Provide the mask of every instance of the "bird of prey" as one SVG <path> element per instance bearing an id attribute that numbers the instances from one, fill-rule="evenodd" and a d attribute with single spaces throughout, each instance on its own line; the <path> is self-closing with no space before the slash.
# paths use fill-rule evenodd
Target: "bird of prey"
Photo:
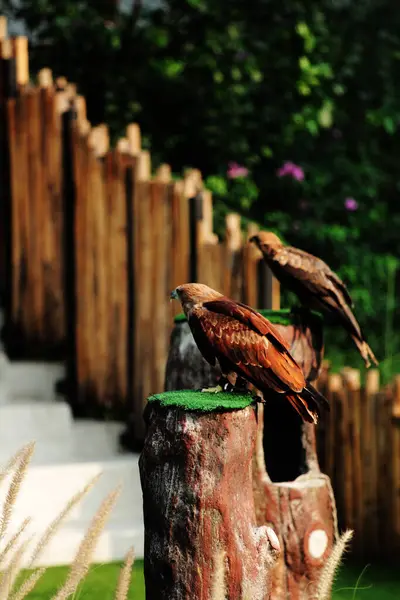
<path id="1" fill-rule="evenodd" d="M 344 283 L 329 267 L 324 261 L 306 252 L 294 247 L 284 246 L 278 236 L 271 232 L 265 231 L 251 237 L 250 241 L 256 244 L 261 251 L 266 262 L 276 277 L 283 285 L 296 294 L 302 304 L 310 309 L 314 309 L 329 317 L 331 322 L 342 326 L 350 335 L 357 347 L 367 367 L 371 367 L 371 360 L 376 366 L 378 362 L 368 344 L 352 311 L 353 303 L 349 293 Z"/>
<path id="2" fill-rule="evenodd" d="M 234 301 L 203 284 L 189 283 L 177 287 L 171 294 L 171 298 L 180 300 L 195 341 L 203 357 L 213 366 L 218 361 L 224 380 L 234 385 L 238 377 L 243 379 L 262 394 L 268 390 L 272 390 L 286 398 L 305 421 L 317 423 L 322 408 L 329 409 L 327 401 L 311 384 L 307 383 L 301 369 L 289 352 L 289 346 L 271 322 L 249 306 Z M 218 386 L 203 391 L 222 391 L 221 380 Z"/>

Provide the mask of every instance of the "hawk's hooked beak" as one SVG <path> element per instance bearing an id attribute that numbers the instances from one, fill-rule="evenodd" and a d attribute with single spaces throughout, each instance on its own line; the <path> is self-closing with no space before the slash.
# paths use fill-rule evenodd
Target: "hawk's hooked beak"
<path id="1" fill-rule="evenodd" d="M 179 300 L 179 298 L 178 293 L 176 289 L 175 289 L 171 292 L 170 297 L 171 302 L 173 300 Z"/>

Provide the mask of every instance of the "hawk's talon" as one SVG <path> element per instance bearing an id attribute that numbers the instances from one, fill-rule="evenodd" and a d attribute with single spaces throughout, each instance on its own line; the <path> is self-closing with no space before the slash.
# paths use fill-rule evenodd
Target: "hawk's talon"
<path id="1" fill-rule="evenodd" d="M 223 391 L 223 389 L 220 385 L 216 385 L 218 386 L 207 388 L 205 388 L 201 389 L 201 392 L 204 393 L 218 393 Z"/>
<path id="2" fill-rule="evenodd" d="M 228 381 L 223 385 L 223 391 L 228 392 L 233 392 L 235 390 L 235 386 Z"/>

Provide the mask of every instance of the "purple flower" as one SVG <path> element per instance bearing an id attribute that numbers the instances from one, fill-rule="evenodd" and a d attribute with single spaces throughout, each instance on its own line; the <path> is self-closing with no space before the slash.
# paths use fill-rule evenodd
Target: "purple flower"
<path id="1" fill-rule="evenodd" d="M 245 177 L 247 176 L 249 171 L 246 167 L 242 166 L 235 162 L 230 162 L 228 166 L 229 167 L 227 173 L 228 178 L 233 179 L 240 177 Z"/>
<path id="2" fill-rule="evenodd" d="M 350 198 L 346 198 L 344 202 L 345 209 L 352 212 L 357 210 L 358 209 L 358 205 L 357 201 L 353 198 L 349 197 Z"/>
<path id="3" fill-rule="evenodd" d="M 277 175 L 279 177 L 290 176 L 298 181 L 304 180 L 304 173 L 303 169 L 299 166 L 287 160 L 279 170 L 278 168 Z"/>

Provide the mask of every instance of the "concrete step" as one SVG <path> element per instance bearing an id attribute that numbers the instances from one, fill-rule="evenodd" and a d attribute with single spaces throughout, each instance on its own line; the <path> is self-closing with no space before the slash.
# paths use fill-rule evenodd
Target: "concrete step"
<path id="1" fill-rule="evenodd" d="M 120 453 L 119 436 L 125 428 L 124 423 L 114 421 L 102 422 L 92 420 L 76 419 L 73 424 L 74 454 L 74 459 L 87 461 L 94 460 L 105 460 L 116 456 Z"/>
<path id="2" fill-rule="evenodd" d="M 15 402 L 8 404 L 0 405 L 0 462 L 5 463 L 19 448 L 32 441 L 36 441 L 36 447 L 33 462 L 35 464 L 58 462 L 64 460 L 71 460 L 74 454 L 74 439 L 73 430 L 74 424 L 70 407 L 64 402 L 34 402 Z"/>
<path id="3" fill-rule="evenodd" d="M 99 542 L 94 558 L 97 563 L 122 559 L 130 546 L 134 545 L 136 557 L 142 557 L 144 541 L 142 510 L 142 499 L 138 465 L 138 455 L 120 453 L 118 437 L 125 425 L 115 422 L 98 422 L 90 420 L 74 420 L 69 406 L 64 400 L 57 400 L 54 384 L 65 375 L 64 366 L 44 363 L 10 362 L 4 353 L 0 353 L 0 463 L 5 464 L 18 449 L 32 441 L 36 442 L 35 452 L 14 509 L 9 529 L 11 536 L 27 516 L 32 518 L 26 535 L 40 537 L 49 525 L 61 512 L 71 497 L 84 487 L 97 473 L 102 472 L 102 476 L 82 503 L 75 508 L 60 528 L 38 564 L 46 566 L 71 563 L 78 548 L 96 511 L 109 491 L 122 482 L 123 488 L 122 493 Z M 9 477 L 0 488 L 0 502 L 4 501 Z M 29 554 L 25 557 L 23 565 L 27 566 Z"/>
<path id="4" fill-rule="evenodd" d="M 46 566 L 68 563 L 72 561 L 76 551 L 96 511 L 107 493 L 121 483 L 123 487 L 121 495 L 110 517 L 106 529 L 102 535 L 94 560 L 100 562 L 122 559 L 130 546 L 134 545 L 136 557 L 143 557 L 144 532 L 143 531 L 142 498 L 138 466 L 138 455 L 127 455 L 104 461 L 31 466 L 27 474 L 13 512 L 10 527 L 11 535 L 26 517 L 32 517 L 26 536 L 34 534 L 39 537 L 64 508 L 70 498 L 85 486 L 88 481 L 98 473 L 102 471 L 102 476 L 79 506 L 75 507 L 68 518 L 58 531 L 53 541 L 41 559 L 40 564 Z M 0 490 L 0 502 L 4 500 L 7 486 L 3 485 Z M 24 561 L 26 566 L 29 554 Z"/>
<path id="5" fill-rule="evenodd" d="M 55 396 L 55 385 L 57 381 L 65 377 L 65 366 L 59 362 L 55 364 L 38 362 L 10 361 L 3 351 L 0 355 L 0 383 L 2 388 L 8 392 L 8 396 L 11 401 L 42 400 L 53 400 Z"/>
<path id="6" fill-rule="evenodd" d="M 137 528 L 133 528 L 128 525 L 124 525 L 119 527 L 110 527 L 106 528 L 100 537 L 92 560 L 93 563 L 106 563 L 124 559 L 129 548 L 133 546 L 135 549 L 135 558 L 143 558 L 144 535 L 142 524 Z M 85 535 L 85 530 L 82 528 L 65 527 L 62 531 L 61 535 L 56 536 L 49 544 L 42 555 L 35 565 L 48 567 L 69 564 L 73 561 L 78 548 Z M 25 560 L 25 566 L 29 562 Z"/>

